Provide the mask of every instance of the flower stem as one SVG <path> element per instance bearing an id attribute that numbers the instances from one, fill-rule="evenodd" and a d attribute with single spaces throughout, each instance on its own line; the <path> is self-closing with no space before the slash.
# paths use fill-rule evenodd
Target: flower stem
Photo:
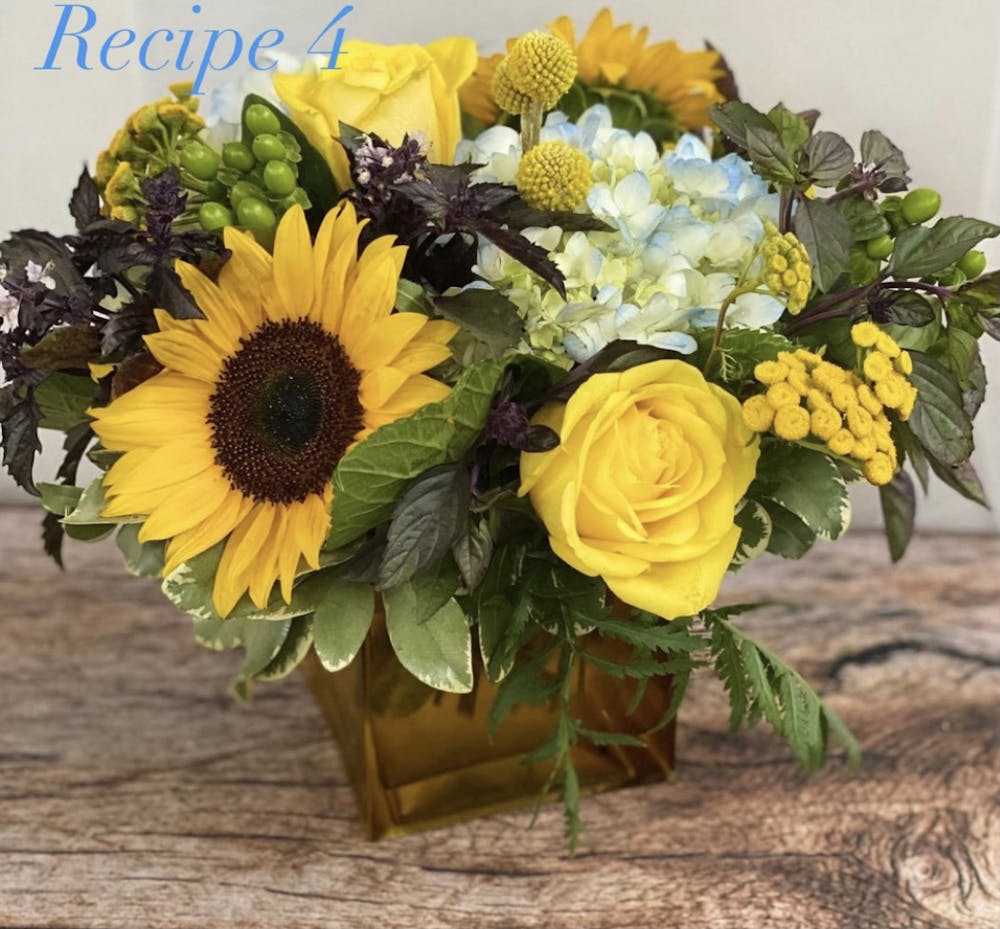
<path id="1" fill-rule="evenodd" d="M 525 155 L 539 142 L 541 128 L 545 110 L 544 105 L 541 101 L 532 100 L 530 107 L 527 112 L 522 115 L 522 150 Z"/>

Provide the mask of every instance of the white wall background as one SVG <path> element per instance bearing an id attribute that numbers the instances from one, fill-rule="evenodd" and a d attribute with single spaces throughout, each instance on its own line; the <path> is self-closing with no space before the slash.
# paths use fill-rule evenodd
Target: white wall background
<path id="1" fill-rule="evenodd" d="M 676 38 L 683 46 L 697 47 L 705 37 L 722 49 L 736 72 L 743 97 L 764 110 L 779 99 L 792 108 L 816 107 L 824 113 L 821 126 L 843 133 L 854 143 L 865 128 L 881 128 L 907 153 L 916 183 L 942 191 L 945 212 L 1000 219 L 1000 5 L 994 0 L 965 0 L 948 4 L 935 0 L 842 0 L 838 2 L 766 0 L 621 0 L 613 5 L 618 19 L 649 25 L 654 39 Z M 3 68 L 0 120 L 0 241 L 13 229 L 30 226 L 68 232 L 72 226 L 64 205 L 84 159 L 91 163 L 130 111 L 182 76 L 174 71 L 79 71 L 64 51 L 61 71 L 35 71 L 45 57 L 60 11 L 51 0 L 0 0 L 0 62 Z M 354 0 L 354 10 L 343 22 L 349 37 L 388 43 L 425 41 L 451 34 L 470 34 L 487 51 L 499 50 L 503 39 L 543 25 L 563 13 L 571 13 L 581 29 L 603 4 L 598 0 L 509 0 L 497 5 L 445 0 Z M 204 28 L 236 28 L 248 39 L 269 27 L 286 32 L 283 50 L 302 55 L 342 4 L 328 0 L 291 0 L 250 6 L 245 0 L 200 0 L 201 12 L 195 15 L 189 0 L 87 0 L 97 16 L 98 43 L 114 29 L 133 28 L 141 37 L 156 28 L 196 29 L 194 51 Z M 979 418 L 977 463 L 993 499 L 1000 502 L 1000 345 L 989 342 L 987 364 L 995 390 Z M 984 531 L 999 525 L 996 517 L 940 488 L 920 508 L 921 525 Z M 860 493 L 856 501 L 856 524 L 878 524 L 875 495 Z M 24 500 L 5 477 L 0 480 L 0 500 Z M 993 267 L 1000 265 L 1000 248 L 995 241 L 986 246 Z M 55 454 L 47 454 L 41 473 L 53 471 Z"/>

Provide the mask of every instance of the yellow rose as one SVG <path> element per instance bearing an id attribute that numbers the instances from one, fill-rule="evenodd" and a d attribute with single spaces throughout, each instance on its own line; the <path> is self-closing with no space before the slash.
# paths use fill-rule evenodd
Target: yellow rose
<path id="1" fill-rule="evenodd" d="M 698 613 L 714 600 L 738 542 L 741 531 L 734 524 L 734 511 L 754 477 L 759 453 L 756 438 L 742 421 L 740 404 L 731 394 L 706 381 L 696 368 L 682 361 L 662 360 L 621 372 L 592 375 L 566 403 L 546 404 L 533 420 L 558 432 L 561 444 L 551 452 L 521 454 L 521 495 L 527 494 L 548 531 L 552 550 L 571 567 L 589 576 L 602 576 L 613 594 L 631 605 L 668 619 Z"/>
<path id="2" fill-rule="evenodd" d="M 385 46 L 361 41 L 344 42 L 340 69 L 274 75 L 274 86 L 298 126 L 328 162 L 341 189 L 350 186 L 348 163 L 342 147 L 334 141 L 341 121 L 363 131 L 376 133 L 392 144 L 400 144 L 405 133 L 423 133 L 426 138 L 431 162 L 450 164 L 462 133 L 458 89 L 474 71 L 477 63 L 476 44 L 469 38 L 453 37 L 422 46 L 412 45 Z"/>

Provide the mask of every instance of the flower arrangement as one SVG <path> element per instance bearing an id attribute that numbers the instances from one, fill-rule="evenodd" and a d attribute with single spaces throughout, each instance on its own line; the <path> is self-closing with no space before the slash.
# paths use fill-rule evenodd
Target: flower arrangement
<path id="1" fill-rule="evenodd" d="M 713 666 L 731 696 L 733 728 L 766 719 L 808 769 L 822 766 L 835 736 L 853 761 L 859 746 L 798 673 L 737 626 L 742 607 L 713 608 L 724 576 L 767 552 L 794 559 L 849 527 L 848 484 L 861 479 L 879 487 L 892 559 L 902 557 L 914 524 L 914 476 L 926 488 L 931 472 L 965 497 L 986 503 L 968 457 L 986 380 L 977 340 L 1000 336 L 998 278 L 975 246 L 1000 226 L 961 216 L 938 218 L 940 195 L 911 185 L 905 155 L 876 129 L 851 143 L 779 104 L 764 113 L 738 98 L 731 71 L 715 49 L 687 52 L 601 13 L 579 41 L 569 18 L 509 42 L 506 54 L 480 59 L 471 40 L 456 37 L 421 47 L 348 42 L 342 70 L 288 63 L 258 95 L 231 86 L 215 94 L 207 123 L 186 86 L 134 112 L 72 192 L 73 236 L 25 229 L 0 245 L 3 465 L 44 506 L 44 547 L 60 564 L 63 536 L 88 542 L 113 534 L 132 573 L 161 578 L 165 596 L 190 615 L 200 644 L 246 651 L 235 693 L 288 674 L 309 655 L 333 673 L 355 661 L 380 615 L 402 668 L 437 691 L 470 692 L 478 674 L 499 686 L 489 727 L 495 729 L 521 704 L 553 705 L 553 735 L 532 753 L 565 803 L 570 846 L 580 829 L 574 745 L 633 746 L 674 719 L 695 668 Z M 639 706 L 648 683 L 669 676 L 673 694 L 658 723 L 638 734 L 589 729 L 575 714 L 568 683 L 581 665 L 595 665 Z M 65 433 L 65 459 L 53 483 L 33 479 L 39 428 Z M 617 661 L 600 656 L 597 639 L 621 645 Z M 101 471 L 90 483 L 77 481 L 85 458 Z"/>

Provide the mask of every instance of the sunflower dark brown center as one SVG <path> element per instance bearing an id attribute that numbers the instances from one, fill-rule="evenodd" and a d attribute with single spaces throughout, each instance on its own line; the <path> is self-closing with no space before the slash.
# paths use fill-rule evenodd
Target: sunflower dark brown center
<path id="1" fill-rule="evenodd" d="M 359 399 L 360 375 L 350 362 L 339 340 L 312 321 L 267 322 L 242 341 L 239 349 L 227 359 L 211 399 L 208 418 L 216 460 L 234 487 L 258 501 L 285 504 L 304 501 L 309 495 L 323 492 L 336 466 L 362 426 L 363 409 Z"/>

